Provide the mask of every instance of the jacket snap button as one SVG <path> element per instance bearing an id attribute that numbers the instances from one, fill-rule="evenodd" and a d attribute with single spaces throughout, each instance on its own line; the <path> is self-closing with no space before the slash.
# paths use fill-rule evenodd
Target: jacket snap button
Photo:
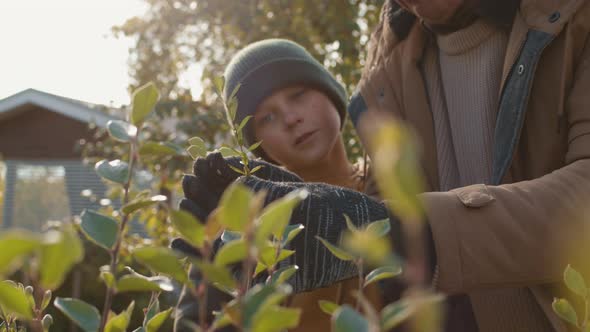
<path id="1" fill-rule="evenodd" d="M 521 64 L 521 65 L 518 66 L 518 70 L 517 71 L 519 75 L 522 75 L 523 74 L 525 70 L 525 66 Z"/>
<path id="2" fill-rule="evenodd" d="M 560 19 L 560 12 L 557 11 L 553 13 L 549 16 L 549 21 L 550 23 L 554 23 Z"/>

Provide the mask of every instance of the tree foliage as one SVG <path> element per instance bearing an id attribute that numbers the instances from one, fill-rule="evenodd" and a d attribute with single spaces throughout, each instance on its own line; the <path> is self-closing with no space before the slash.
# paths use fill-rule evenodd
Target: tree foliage
<path id="1" fill-rule="evenodd" d="M 123 24 L 114 28 L 115 33 L 137 38 L 135 46 L 131 51 L 131 74 L 134 79 L 133 88 L 152 80 L 156 82 L 164 98 L 173 98 L 184 93 L 178 82 L 179 75 L 191 65 L 200 64 L 205 68 L 203 77 L 204 101 L 212 95 L 212 83 L 208 78 L 219 76 L 228 60 L 237 50 L 254 41 L 269 38 L 287 38 L 299 43 L 305 47 L 343 82 L 350 92 L 359 79 L 365 53 L 364 49 L 371 29 L 376 23 L 383 0 L 246 0 L 242 1 L 224 0 L 145 0 L 149 7 L 145 15 L 129 19 Z"/>

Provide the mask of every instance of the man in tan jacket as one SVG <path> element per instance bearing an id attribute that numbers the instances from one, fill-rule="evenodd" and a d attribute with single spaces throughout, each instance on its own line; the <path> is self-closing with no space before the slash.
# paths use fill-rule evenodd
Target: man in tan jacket
<path id="1" fill-rule="evenodd" d="M 367 137 L 362 128 L 375 112 L 391 114 L 412 126 L 422 141 L 424 170 L 431 192 L 423 194 L 435 246 L 437 265 L 435 284 L 438 289 L 449 294 L 468 294 L 450 298 L 450 330 L 509 331 L 566 331 L 568 327 L 552 312 L 551 303 L 554 296 L 564 295 L 553 286 L 560 284 L 566 263 L 588 271 L 582 259 L 590 243 L 590 215 L 584 220 L 580 215 L 590 196 L 590 1 L 578 0 L 400 0 L 395 2 L 390 0 L 384 5 L 380 23 L 370 41 L 368 59 L 357 93 L 352 99 L 349 112 L 362 138 Z"/>
<path id="2" fill-rule="evenodd" d="M 568 327 L 551 310 L 553 296 L 571 296 L 560 287 L 563 271 L 569 262 L 590 277 L 587 254 L 590 250 L 590 217 L 583 218 L 582 210 L 590 199 L 590 102 L 590 23 L 590 0 L 398 0 L 386 0 L 379 25 L 373 34 L 362 80 L 349 106 L 349 113 L 363 140 L 368 136 L 363 129 L 373 114 L 388 114 L 404 121 L 415 130 L 423 145 L 423 168 L 430 190 L 421 195 L 427 208 L 426 247 L 432 249 L 435 288 L 450 295 L 448 331 L 567 331 Z M 360 193 L 335 189 L 323 184 L 305 184 L 314 193 L 293 213 L 292 222 L 310 226 L 294 245 L 297 254 L 293 262 L 301 267 L 292 284 L 297 291 L 314 289 L 354 276 L 354 269 L 331 261 L 332 257 L 313 241 L 315 233 L 337 240 L 346 227 L 341 219 L 342 212 L 351 210 L 362 224 L 379 218 L 386 212 Z M 206 215 L 215 207 L 215 201 L 229 181 L 217 181 L 219 165 L 210 165 L 198 171 L 184 190 L 194 212 Z M 303 185 L 279 183 L 253 177 L 239 180 L 255 190 L 269 190 L 269 200 L 277 198 Z M 391 217 L 394 243 L 401 243 L 399 222 Z"/>

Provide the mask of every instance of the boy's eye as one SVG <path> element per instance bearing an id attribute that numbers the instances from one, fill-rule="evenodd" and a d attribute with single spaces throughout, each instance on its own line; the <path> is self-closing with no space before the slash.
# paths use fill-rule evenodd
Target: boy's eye
<path id="1" fill-rule="evenodd" d="M 271 112 L 270 112 L 266 114 L 259 119 L 259 123 L 264 124 L 272 122 L 275 118 L 275 115 Z"/>

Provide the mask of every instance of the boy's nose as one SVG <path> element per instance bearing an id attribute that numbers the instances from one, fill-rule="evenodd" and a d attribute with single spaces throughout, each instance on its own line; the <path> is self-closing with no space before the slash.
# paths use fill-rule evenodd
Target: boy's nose
<path id="1" fill-rule="evenodd" d="M 297 124 L 302 122 L 303 118 L 299 112 L 291 110 L 286 110 L 284 114 L 284 118 L 285 124 L 289 127 L 295 126 Z"/>

